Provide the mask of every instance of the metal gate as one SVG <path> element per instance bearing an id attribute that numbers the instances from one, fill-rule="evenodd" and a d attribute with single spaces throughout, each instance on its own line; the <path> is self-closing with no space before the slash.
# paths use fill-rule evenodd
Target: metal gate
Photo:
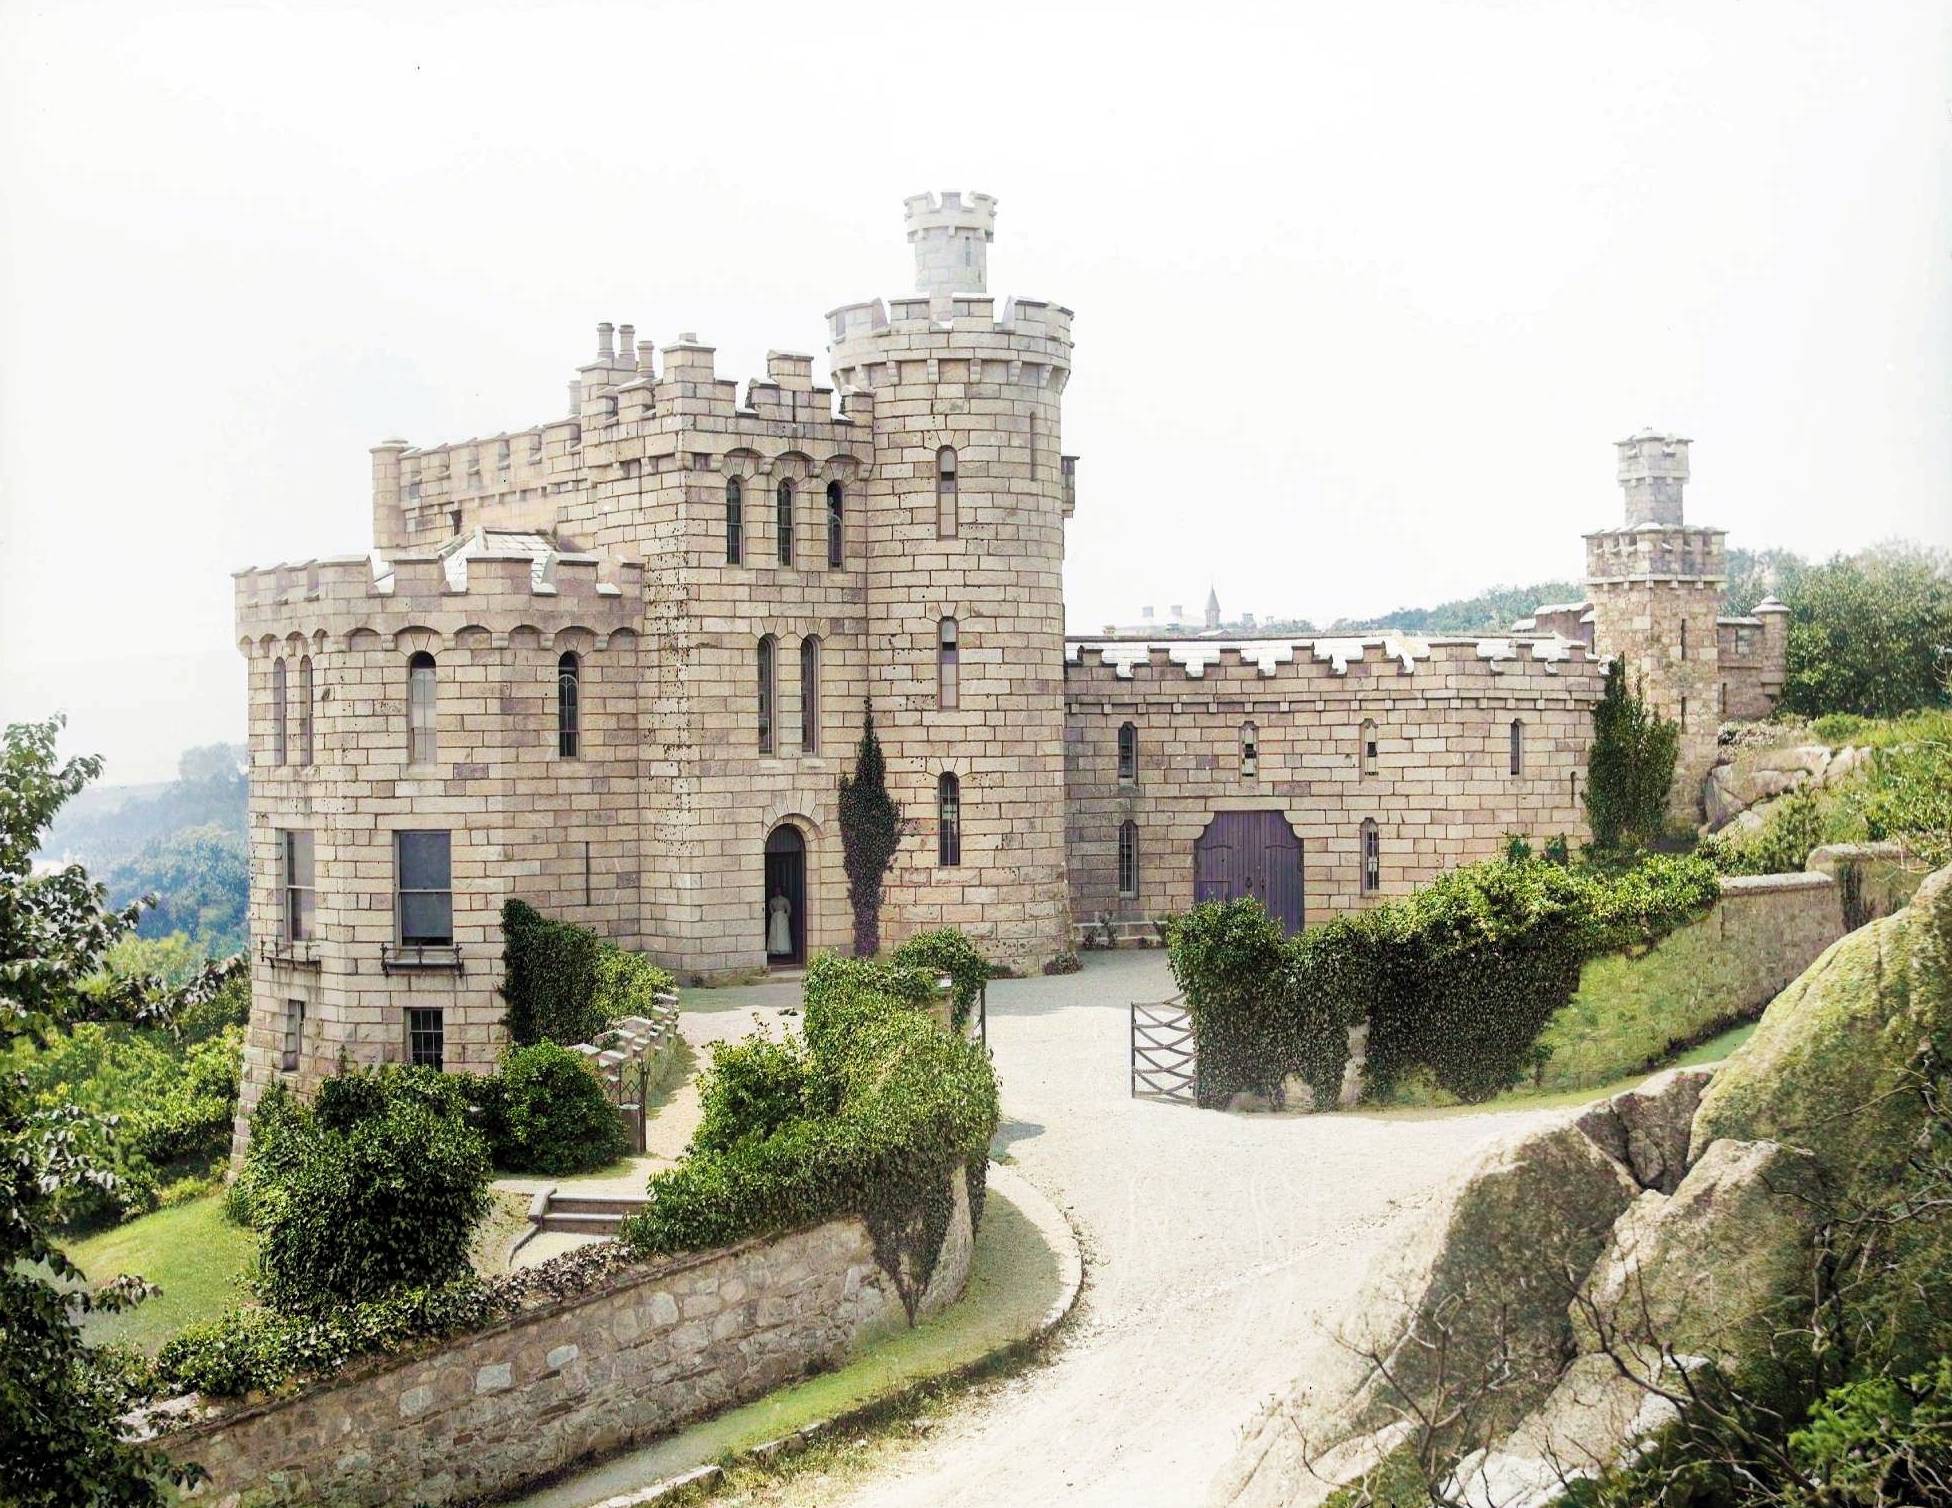
<path id="1" fill-rule="evenodd" d="M 1279 811 L 1218 811 L 1195 844 L 1194 901 L 1257 898 L 1290 936 L 1301 929 L 1304 917 L 1302 845 L 1284 816 Z"/>
<path id="2" fill-rule="evenodd" d="M 1187 1103 L 1196 1102 L 1197 1056 L 1189 1012 L 1179 997 L 1166 1002 L 1130 1004 L 1130 1034 L 1131 1096 L 1149 1095 Z"/>

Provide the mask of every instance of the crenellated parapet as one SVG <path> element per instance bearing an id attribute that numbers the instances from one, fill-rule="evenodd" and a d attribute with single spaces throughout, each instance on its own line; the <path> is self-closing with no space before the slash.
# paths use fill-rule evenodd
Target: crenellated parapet
<path id="1" fill-rule="evenodd" d="M 1072 310 L 1046 301 L 1018 296 L 999 301 L 985 292 L 961 292 L 880 299 L 845 305 L 829 311 L 830 359 L 837 383 L 870 391 L 910 382 L 987 384 L 1048 389 L 1061 394 L 1071 370 Z"/>
<path id="2" fill-rule="evenodd" d="M 1206 693 L 1186 683 L 1251 689 L 1255 695 L 1339 696 L 1395 690 L 1410 696 L 1581 695 L 1597 683 L 1603 665 L 1584 644 L 1554 635 L 1541 637 L 1428 638 L 1407 634 L 1225 641 L 1202 639 L 1069 639 L 1066 644 L 1066 694 L 1129 694 L 1135 686 L 1180 687 L 1190 696 Z"/>
<path id="3" fill-rule="evenodd" d="M 320 651 L 346 647 L 356 634 L 372 634 L 389 641 L 414 632 L 454 644 L 473 630 L 499 648 L 518 630 L 531 631 L 545 644 L 572 631 L 601 643 L 618 632 L 638 633 L 644 610 L 644 571 L 637 561 L 607 562 L 594 555 L 556 552 L 537 536 L 478 533 L 463 547 L 440 553 L 335 557 L 234 572 L 236 632 L 245 653 L 298 636 Z"/>

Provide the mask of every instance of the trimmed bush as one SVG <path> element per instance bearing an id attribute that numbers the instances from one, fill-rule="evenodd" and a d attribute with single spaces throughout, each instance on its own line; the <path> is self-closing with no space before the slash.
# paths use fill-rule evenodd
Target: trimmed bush
<path id="1" fill-rule="evenodd" d="M 1705 911 L 1720 892 L 1714 869 L 1698 859 L 1649 857 L 1626 869 L 1606 873 L 1527 858 L 1492 861 L 1452 871 L 1414 895 L 1282 939 L 1255 900 L 1205 904 L 1172 924 L 1169 943 L 1172 967 L 1194 1018 L 1202 1103 L 1220 1103 L 1240 1088 L 1277 1097 L 1284 1078 L 1300 1073 L 1322 1101 L 1339 1080 L 1347 1025 L 1367 1021 L 1369 1089 L 1382 1096 L 1407 1075 L 1427 1071 L 1439 1087 L 1467 1102 L 1480 1102 L 1521 1081 L 1547 1021 L 1573 996 L 1586 958 L 1649 944 Z"/>
<path id="2" fill-rule="evenodd" d="M 701 1081 L 700 1094 L 703 1115 L 692 1144 L 705 1150 L 725 1151 L 747 1138 L 762 1138 L 820 1108 L 808 1102 L 816 1089 L 812 1066 L 803 1046 L 756 1036 L 743 1041 L 712 1043 L 710 1065 Z"/>
<path id="3" fill-rule="evenodd" d="M 989 961 L 958 928 L 944 927 L 915 934 L 898 946 L 892 956 L 895 963 L 927 969 L 932 975 L 949 977 L 953 988 L 952 1023 L 959 1030 L 965 1026 L 977 998 L 995 972 Z"/>
<path id="4" fill-rule="evenodd" d="M 488 1209 L 490 1166 L 485 1139 L 467 1123 L 465 1098 L 458 1083 L 432 1070 L 389 1065 L 374 1071 L 345 1073 L 323 1082 L 311 1110 L 271 1093 L 253 1122 L 253 1142 L 239 1204 L 260 1236 L 257 1288 L 266 1301 L 292 1312 L 331 1308 L 344 1301 L 374 1298 L 400 1286 L 439 1286 L 467 1273 L 471 1231 Z"/>
<path id="5" fill-rule="evenodd" d="M 675 990 L 674 977 L 641 954 L 603 943 L 599 947 L 595 964 L 592 1006 L 604 1026 L 628 1016 L 650 1017 L 655 1007 L 655 995 Z M 593 1041 L 593 1036 L 574 1040 Z"/>
<path id="6" fill-rule="evenodd" d="M 480 1098 L 496 1164 L 511 1171 L 570 1176 L 605 1166 L 627 1154 L 630 1146 L 618 1113 L 585 1057 L 568 1048 L 544 1042 L 507 1050 Z"/>
<path id="7" fill-rule="evenodd" d="M 673 977 L 639 954 L 615 947 L 588 929 L 544 916 L 522 901 L 510 899 L 503 907 L 505 981 L 502 989 L 509 1006 L 504 1021 L 516 1046 L 529 1046 L 545 1040 L 567 1046 L 594 1041 L 610 1023 L 624 1016 L 650 1016 L 654 994 L 675 988 Z"/>
<path id="8" fill-rule="evenodd" d="M 645 1254 L 703 1250 L 852 1213 L 863 1217 L 875 1239 L 878 1261 L 892 1278 L 912 1321 L 949 1225 L 954 1169 L 977 1167 L 971 1187 L 973 1214 L 981 1194 L 980 1168 L 999 1116 L 996 1081 L 985 1050 L 940 1028 L 923 1006 L 934 994 L 928 972 L 860 960 L 815 960 L 806 983 L 803 1114 L 791 1115 L 792 1049 L 769 1044 L 735 1059 L 731 1072 L 714 1072 L 705 1088 L 705 1127 L 680 1164 L 651 1178 L 647 1208 L 625 1221 L 624 1238 Z M 881 978 L 903 993 L 879 993 L 870 982 Z"/>

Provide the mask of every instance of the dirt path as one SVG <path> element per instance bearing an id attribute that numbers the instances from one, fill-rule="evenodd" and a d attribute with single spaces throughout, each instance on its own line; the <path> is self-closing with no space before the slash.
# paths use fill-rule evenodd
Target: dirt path
<path id="1" fill-rule="evenodd" d="M 1064 1208 L 1081 1232 L 1088 1260 L 1086 1294 L 1057 1357 L 942 1422 L 932 1435 L 838 1497 L 828 1483 L 818 1501 L 862 1508 L 933 1508 L 941 1503 L 1199 1504 L 1256 1406 L 1304 1372 L 1373 1260 L 1436 1185 L 1488 1139 L 1565 1112 L 1518 1111 L 1469 1117 L 1238 1116 L 1130 1099 L 1127 1089 L 1126 1004 L 1172 993 L 1161 954 L 1097 954 L 1081 975 L 996 984 L 990 992 L 990 1038 L 1003 1084 L 1004 1140 L 1020 1171 Z"/>

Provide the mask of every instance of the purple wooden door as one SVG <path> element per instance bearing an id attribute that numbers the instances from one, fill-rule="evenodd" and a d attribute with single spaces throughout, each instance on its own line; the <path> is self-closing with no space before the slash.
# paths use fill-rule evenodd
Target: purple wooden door
<path id="1" fill-rule="evenodd" d="M 1197 842 L 1195 852 L 1195 902 L 1251 897 L 1260 901 L 1288 935 L 1300 930 L 1304 917 L 1301 843 L 1282 814 L 1272 811 L 1217 812 Z"/>

